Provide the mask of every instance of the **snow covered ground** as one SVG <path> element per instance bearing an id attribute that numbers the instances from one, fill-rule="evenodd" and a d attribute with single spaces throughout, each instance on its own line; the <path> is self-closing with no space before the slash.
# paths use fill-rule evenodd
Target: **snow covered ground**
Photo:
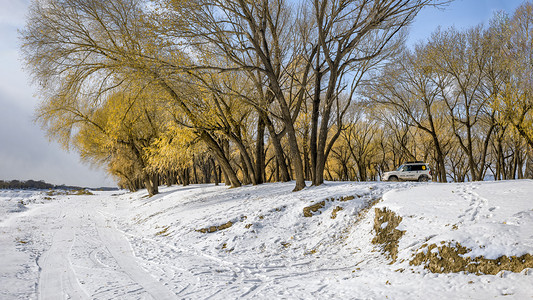
<path id="1" fill-rule="evenodd" d="M 297 299 L 444 299 L 485 299 L 499 297 L 514 299 L 533 299 L 533 268 L 516 273 L 503 271 L 495 275 L 476 275 L 463 272 L 437 274 L 409 263 L 416 254 L 427 250 L 429 244 L 456 243 L 470 249 L 464 256 L 492 258 L 533 254 L 533 180 L 516 181 L 451 184 L 425 183 L 332 183 L 292 193 L 293 183 L 278 183 L 232 189 L 222 186 L 207 185 L 161 188 L 161 194 L 147 199 L 145 190 L 136 193 L 98 192 L 93 195 L 57 195 L 51 197 L 39 192 L 0 191 L 0 299 Z M 376 207 L 389 209 L 402 218 L 397 230 L 405 231 L 398 242 L 397 260 L 393 264 L 380 245 L 373 244 Z"/>

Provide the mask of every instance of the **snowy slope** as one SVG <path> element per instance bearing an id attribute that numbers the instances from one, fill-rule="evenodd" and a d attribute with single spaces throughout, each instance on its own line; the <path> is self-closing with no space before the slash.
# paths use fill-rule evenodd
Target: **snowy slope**
<path id="1" fill-rule="evenodd" d="M 424 244 L 447 242 L 452 240 L 472 250 L 466 255 L 471 257 L 482 256 L 489 259 L 494 259 L 504 255 L 509 256 L 520 256 L 527 253 L 533 254 L 533 181 L 486 182 L 440 185 L 436 184 L 418 187 L 413 189 L 392 191 L 386 194 L 383 202 L 375 207 L 388 207 L 400 215 L 405 216 L 399 229 L 406 230 L 406 234 L 402 239 L 399 246 L 405 256 L 410 254 L 409 249 L 414 249 Z"/>
<path id="2" fill-rule="evenodd" d="M 292 194 L 293 183 L 278 183 L 232 189 L 222 186 L 207 185 L 161 188 L 161 194 L 147 199 L 145 192 L 115 194 L 110 192 L 99 192 L 93 196 L 54 196 L 52 200 L 30 201 L 18 212 L 1 211 L 0 220 L 0 256 L 7 259 L 0 260 L 0 299 L 60 299 L 64 298 L 81 299 L 279 299 L 394 299 L 459 298 L 484 299 L 496 297 L 533 298 L 533 270 L 526 269 L 518 273 L 500 272 L 496 275 L 481 275 L 458 273 L 435 274 L 420 266 L 410 265 L 409 261 L 429 244 L 457 243 L 472 250 L 465 256 L 493 258 L 503 255 L 518 256 L 533 252 L 533 180 L 454 184 L 420 183 L 329 183 Z M 402 218 L 397 228 L 404 232 L 398 242 L 398 258 L 393 264 L 380 245 L 371 243 L 375 236 L 375 209 L 385 207 Z M 6 196 L 2 201 L 13 204 L 20 201 Z"/>

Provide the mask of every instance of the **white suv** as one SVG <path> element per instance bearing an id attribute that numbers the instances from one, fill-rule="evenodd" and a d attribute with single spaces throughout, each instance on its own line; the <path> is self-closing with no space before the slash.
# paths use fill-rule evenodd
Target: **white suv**
<path id="1" fill-rule="evenodd" d="M 432 180 L 431 170 L 428 164 L 420 161 L 414 162 L 407 162 L 400 166 L 397 170 L 384 173 L 382 177 L 382 181 L 415 181 L 426 182 Z"/>

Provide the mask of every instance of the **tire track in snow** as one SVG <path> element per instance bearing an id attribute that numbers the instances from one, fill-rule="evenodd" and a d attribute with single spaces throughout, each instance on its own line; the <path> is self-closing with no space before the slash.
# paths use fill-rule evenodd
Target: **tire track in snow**
<path id="1" fill-rule="evenodd" d="M 269 284 L 273 279 L 265 275 L 252 273 L 249 268 L 235 262 L 225 260 L 218 257 L 212 256 L 203 252 L 181 247 L 171 244 L 161 243 L 153 239 L 145 237 L 141 239 L 149 243 L 151 247 L 148 251 L 140 256 L 150 259 L 143 261 L 152 272 L 155 265 L 164 265 L 168 263 L 162 261 L 167 259 L 168 251 L 175 252 L 171 260 L 173 264 L 172 268 L 177 272 L 169 280 L 174 282 L 179 281 L 179 287 L 174 287 L 176 294 L 176 299 L 219 299 L 223 295 L 233 295 L 229 298 L 244 299 L 255 299 L 254 295 L 263 288 L 264 284 Z M 209 292 L 204 291 L 206 286 L 209 286 Z M 160 255 L 163 253 L 164 258 Z"/>
<path id="2" fill-rule="evenodd" d="M 62 228 L 54 234 L 51 247 L 38 259 L 38 264 L 41 270 L 40 273 L 38 289 L 39 294 L 39 298 L 45 300 L 50 299 L 54 300 L 59 299 L 71 298 L 76 299 L 89 299 L 88 295 L 81 286 L 73 269 L 69 258 L 76 231 L 72 226 L 74 219 L 79 214 L 72 214 L 68 216 L 63 215 Z"/>
<path id="3" fill-rule="evenodd" d="M 93 219 L 96 224 L 98 234 L 103 244 L 116 261 L 124 273 L 125 273 L 134 281 L 142 287 L 155 299 L 175 299 L 176 295 L 139 266 L 136 260 L 131 246 L 126 237 L 112 225 L 111 220 L 106 220 L 102 213 L 95 214 Z"/>

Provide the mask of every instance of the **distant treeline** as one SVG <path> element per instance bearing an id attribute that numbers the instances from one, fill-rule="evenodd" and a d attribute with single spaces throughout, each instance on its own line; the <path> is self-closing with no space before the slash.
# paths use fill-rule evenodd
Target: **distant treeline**
<path id="1" fill-rule="evenodd" d="M 58 185 L 54 185 L 46 182 L 42 180 L 37 181 L 33 180 L 22 181 L 20 180 L 14 180 L 8 181 L 0 180 L 0 189 L 51 189 L 74 190 L 81 190 L 86 188 L 76 186 Z M 116 188 L 100 187 L 95 190 L 116 190 Z"/>

